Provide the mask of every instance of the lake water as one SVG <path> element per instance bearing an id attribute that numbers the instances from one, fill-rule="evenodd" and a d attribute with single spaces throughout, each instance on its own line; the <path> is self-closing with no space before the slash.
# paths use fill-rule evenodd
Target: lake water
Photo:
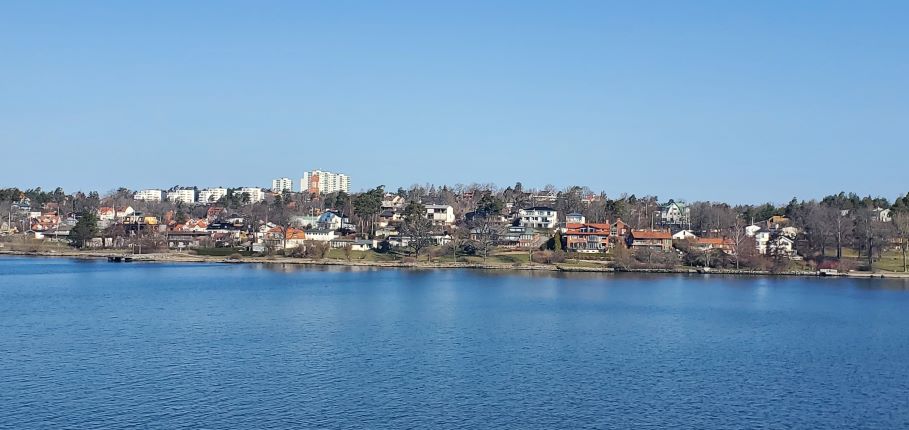
<path id="1" fill-rule="evenodd" d="M 243 265 L 152 264 L 0 257 L 0 428 L 167 428 L 483 429 L 686 428 L 713 429 L 764 428 L 909 428 L 909 283 L 903 281 L 781 278 L 527 274 L 456 271 L 359 270 Z"/>

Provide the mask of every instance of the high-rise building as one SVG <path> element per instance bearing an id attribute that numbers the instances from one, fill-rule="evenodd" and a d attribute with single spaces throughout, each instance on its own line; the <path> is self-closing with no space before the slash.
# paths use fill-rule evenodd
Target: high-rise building
<path id="1" fill-rule="evenodd" d="M 212 203 L 216 202 L 227 195 L 227 188 L 217 187 L 213 188 L 204 189 L 199 192 L 198 201 L 203 204 Z"/>
<path id="2" fill-rule="evenodd" d="M 164 199 L 165 195 L 164 191 L 157 189 L 145 189 L 147 190 L 142 190 L 135 193 L 134 198 L 135 200 L 150 201 L 160 202 Z"/>
<path id="3" fill-rule="evenodd" d="M 168 191 L 166 195 L 168 201 L 175 202 L 181 202 L 187 204 L 192 204 L 196 202 L 197 192 L 196 188 L 178 188 L 171 191 Z"/>
<path id="4" fill-rule="evenodd" d="M 286 190 L 287 191 L 292 191 L 293 186 L 291 178 L 280 178 L 272 180 L 272 185 L 271 190 L 275 193 L 282 193 Z"/>
<path id="5" fill-rule="evenodd" d="M 318 170 L 309 172 L 304 172 L 300 185 L 301 192 L 326 194 L 340 191 L 349 192 L 350 187 L 348 175 Z"/>
<path id="6" fill-rule="evenodd" d="M 257 203 L 263 201 L 265 197 L 265 194 L 260 187 L 244 187 L 236 191 L 236 193 L 249 195 L 249 203 Z"/>

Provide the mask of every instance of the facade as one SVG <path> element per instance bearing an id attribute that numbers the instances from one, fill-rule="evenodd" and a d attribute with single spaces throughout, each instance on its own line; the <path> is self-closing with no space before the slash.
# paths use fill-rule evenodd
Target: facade
<path id="1" fill-rule="evenodd" d="M 566 215 L 565 220 L 566 224 L 586 224 L 586 218 L 583 214 L 577 213 L 571 213 Z"/>
<path id="2" fill-rule="evenodd" d="M 449 225 L 455 222 L 454 208 L 448 205 L 426 205 L 426 218 L 432 221 L 433 224 L 438 225 Z"/>
<path id="3" fill-rule="evenodd" d="M 175 203 L 194 204 L 197 199 L 197 190 L 193 188 L 178 188 L 171 191 L 168 191 L 166 196 L 167 200 Z"/>
<path id="4" fill-rule="evenodd" d="M 260 187 L 245 187 L 240 189 L 236 192 L 242 195 L 243 194 L 249 194 L 249 203 L 254 204 L 263 201 L 265 198 L 265 194 Z"/>
<path id="5" fill-rule="evenodd" d="M 275 193 L 282 193 L 285 191 L 293 191 L 293 184 L 291 178 L 281 178 L 273 179 L 272 182 L 271 191 Z"/>
<path id="6" fill-rule="evenodd" d="M 673 200 L 669 200 L 669 202 L 660 206 L 660 216 L 661 224 L 665 226 L 670 225 L 686 228 L 690 227 L 690 208 L 682 202 L 677 202 Z"/>
<path id="7" fill-rule="evenodd" d="M 218 187 L 214 188 L 203 189 L 199 193 L 198 198 L 198 202 L 203 204 L 212 203 L 216 202 L 227 195 L 227 188 Z"/>
<path id="8" fill-rule="evenodd" d="M 102 207 L 97 210 L 97 216 L 99 220 L 104 221 L 113 221 L 119 219 L 125 218 L 127 216 L 131 215 L 136 211 L 130 206 L 124 208 L 106 207 Z"/>
<path id="9" fill-rule="evenodd" d="M 165 196 L 165 192 L 159 189 L 145 189 L 135 193 L 134 198 L 136 200 L 147 201 L 160 202 L 164 200 Z"/>
<path id="10" fill-rule="evenodd" d="M 305 232 L 306 238 L 309 240 L 324 242 L 329 242 L 335 239 L 335 231 L 326 229 L 306 229 Z"/>
<path id="11" fill-rule="evenodd" d="M 548 207 L 533 207 L 526 209 L 521 209 L 519 212 L 520 221 L 519 219 L 520 226 L 525 227 L 541 229 L 552 229 L 556 227 L 558 219 L 558 213 L 555 209 Z"/>
<path id="12" fill-rule="evenodd" d="M 300 181 L 300 192 L 308 192 L 312 194 L 326 194 L 340 191 L 349 192 L 350 186 L 348 175 L 318 170 L 304 173 Z"/>
<path id="13" fill-rule="evenodd" d="M 673 234 L 672 237 L 673 240 L 681 240 L 696 239 L 699 237 L 690 230 L 679 230 L 679 231 Z"/>
<path id="14" fill-rule="evenodd" d="M 546 237 L 533 228 L 520 226 L 513 226 L 503 233 L 498 235 L 498 245 L 505 247 L 518 248 L 534 248 L 540 246 L 546 241 Z"/>
<path id="15" fill-rule="evenodd" d="M 609 241 L 610 225 L 607 223 L 603 224 L 591 223 L 570 223 L 566 225 L 565 239 L 566 237 L 566 249 L 577 252 L 588 253 L 605 252 L 609 246 Z"/>
<path id="16" fill-rule="evenodd" d="M 632 230 L 626 240 L 629 247 L 634 248 L 654 248 L 665 252 L 672 250 L 672 236 L 669 230 Z"/>
<path id="17" fill-rule="evenodd" d="M 328 211 L 319 216 L 316 223 L 318 228 L 324 230 L 337 230 L 342 228 L 343 224 L 343 220 L 341 216 L 334 212 Z"/>

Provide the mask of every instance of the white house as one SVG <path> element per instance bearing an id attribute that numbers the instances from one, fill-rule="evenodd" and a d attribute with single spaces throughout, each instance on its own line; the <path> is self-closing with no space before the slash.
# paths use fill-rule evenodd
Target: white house
<path id="1" fill-rule="evenodd" d="M 327 211 L 320 215 L 317 221 L 317 225 L 319 229 L 332 230 L 336 230 L 341 229 L 343 225 L 343 221 L 341 217 L 335 212 Z"/>
<path id="2" fill-rule="evenodd" d="M 164 200 L 165 196 L 165 192 L 159 189 L 145 189 L 135 193 L 134 198 L 135 200 L 146 201 L 160 202 Z"/>
<path id="3" fill-rule="evenodd" d="M 306 229 L 305 234 L 306 240 L 310 240 L 324 242 L 329 242 L 335 239 L 335 230 L 319 229 Z"/>
<path id="4" fill-rule="evenodd" d="M 552 229 L 556 227 L 558 218 L 558 213 L 555 209 L 548 207 L 542 207 L 538 206 L 519 210 L 520 226 L 539 229 Z"/>
<path id="5" fill-rule="evenodd" d="M 571 213 L 566 215 L 566 219 L 565 220 L 566 224 L 586 224 L 586 218 L 583 214 L 577 213 Z"/>
<path id="6" fill-rule="evenodd" d="M 127 208 L 102 207 L 97 210 L 97 216 L 100 221 L 113 221 L 119 219 L 125 218 L 127 216 L 131 215 L 136 211 L 130 206 L 125 207 Z"/>
<path id="7" fill-rule="evenodd" d="M 683 202 L 678 202 L 670 199 L 668 203 L 661 205 L 660 210 L 661 223 L 664 225 L 671 225 L 686 226 L 690 225 L 690 208 Z"/>
<path id="8" fill-rule="evenodd" d="M 434 223 L 432 224 L 441 225 L 446 225 L 454 223 L 455 219 L 454 211 L 453 207 L 446 205 L 426 205 L 426 217 Z"/>
<path id="9" fill-rule="evenodd" d="M 672 235 L 672 239 L 675 240 L 681 240 L 696 239 L 699 237 L 690 230 L 680 230 Z"/>
<path id="10" fill-rule="evenodd" d="M 198 198 L 198 202 L 203 204 L 208 203 L 212 203 L 216 202 L 227 195 L 228 189 L 220 187 L 204 189 L 199 192 Z"/>

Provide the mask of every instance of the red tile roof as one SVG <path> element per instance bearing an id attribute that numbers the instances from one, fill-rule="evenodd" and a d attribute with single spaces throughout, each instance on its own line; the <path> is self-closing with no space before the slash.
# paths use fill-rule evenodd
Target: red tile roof
<path id="1" fill-rule="evenodd" d="M 633 230 L 632 230 L 631 235 L 636 239 L 650 239 L 671 240 L 672 238 L 671 233 L 668 231 Z"/>

